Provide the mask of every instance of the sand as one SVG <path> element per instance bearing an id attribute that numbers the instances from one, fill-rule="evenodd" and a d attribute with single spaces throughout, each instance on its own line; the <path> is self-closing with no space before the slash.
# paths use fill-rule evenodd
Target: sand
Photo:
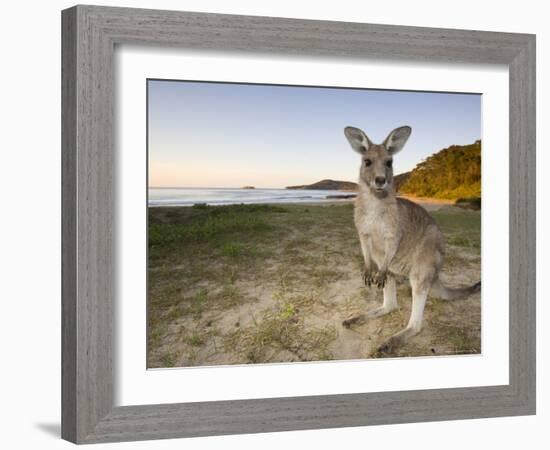
<path id="1" fill-rule="evenodd" d="M 399 310 L 350 329 L 344 328 L 340 322 L 352 315 L 378 306 L 382 299 L 382 290 L 364 287 L 361 276 L 361 256 L 351 217 L 352 208 L 347 199 L 328 203 L 303 205 L 285 205 L 289 213 L 265 215 L 276 226 L 252 246 L 258 249 L 267 249 L 264 256 L 239 255 L 234 257 L 219 257 L 213 245 L 210 257 L 204 248 L 193 261 L 184 259 L 170 263 L 170 253 L 159 263 L 150 264 L 150 296 L 165 308 L 157 311 L 149 328 L 149 367 L 220 365 L 302 361 L 359 359 L 381 357 L 434 356 L 481 353 L 481 318 L 480 293 L 463 300 L 451 302 L 430 298 L 426 306 L 423 331 L 403 347 L 390 354 L 379 355 L 375 350 L 383 341 L 405 326 L 409 317 L 411 301 L 410 288 L 406 279 L 398 280 L 398 294 Z M 439 214 L 448 241 L 446 262 L 441 277 L 447 286 L 455 287 L 472 284 L 480 279 L 481 261 L 479 248 L 475 243 L 479 212 L 463 211 L 444 202 L 427 201 L 420 203 L 430 212 Z M 199 264 L 198 257 L 208 272 L 189 275 L 192 263 Z M 232 241 L 246 241 L 245 237 L 231 235 Z M 460 220 L 469 225 L 462 232 Z"/>

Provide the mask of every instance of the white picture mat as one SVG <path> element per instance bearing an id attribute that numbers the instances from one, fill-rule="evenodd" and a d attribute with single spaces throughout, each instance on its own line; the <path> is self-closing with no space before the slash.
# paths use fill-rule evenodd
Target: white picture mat
<path id="1" fill-rule="evenodd" d="M 257 55 L 203 53 L 142 47 L 122 46 L 115 51 L 116 133 L 116 215 L 115 248 L 117 273 L 114 326 L 115 347 L 114 351 L 115 405 L 148 404 L 406 390 L 508 384 L 508 273 L 509 269 L 508 200 L 508 72 L 505 67 L 374 61 L 353 61 Z M 201 367 L 146 370 L 146 78 L 375 88 L 455 92 L 482 92 L 482 193 L 482 355 L 447 356 L 324 362 Z"/>

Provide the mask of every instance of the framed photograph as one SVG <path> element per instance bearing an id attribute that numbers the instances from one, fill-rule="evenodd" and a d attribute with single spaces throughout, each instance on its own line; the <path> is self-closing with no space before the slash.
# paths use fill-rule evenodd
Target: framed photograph
<path id="1" fill-rule="evenodd" d="M 62 436 L 69 441 L 83 443 L 169 438 L 535 414 L 535 39 L 534 35 L 87 6 L 76 6 L 62 12 L 63 160 Z"/>

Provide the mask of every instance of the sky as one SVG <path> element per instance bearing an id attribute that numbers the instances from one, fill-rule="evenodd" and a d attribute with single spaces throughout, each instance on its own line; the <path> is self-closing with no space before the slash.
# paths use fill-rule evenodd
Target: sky
<path id="1" fill-rule="evenodd" d="M 403 150 L 394 157 L 394 173 L 398 174 L 412 169 L 428 156 L 451 145 L 469 144 L 481 138 L 481 96 L 477 94 L 461 94 L 402 91 L 195 82 L 185 81 L 148 80 L 148 133 L 149 187 L 241 187 L 246 185 L 268 188 L 281 188 L 291 185 L 312 183 L 326 178 L 357 182 L 361 157 L 352 150 L 344 135 L 344 127 L 351 126 L 361 128 L 374 143 L 381 143 L 392 129 L 405 125 L 412 126 L 412 134 Z"/>

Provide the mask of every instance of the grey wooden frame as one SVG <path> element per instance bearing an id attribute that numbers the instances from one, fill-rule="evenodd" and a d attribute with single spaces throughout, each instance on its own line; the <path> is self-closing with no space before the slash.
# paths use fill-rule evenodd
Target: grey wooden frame
<path id="1" fill-rule="evenodd" d="M 76 6 L 62 12 L 62 235 L 62 437 L 73 442 L 84 443 L 280 431 L 531 414 L 535 413 L 535 50 L 535 35 L 319 21 L 87 6 Z M 113 239 L 114 196 L 113 163 L 113 59 L 114 45 L 120 43 L 136 43 L 199 49 L 361 58 L 373 57 L 422 61 L 503 64 L 509 67 L 510 97 L 510 208 L 509 351 L 510 359 L 509 384 L 498 386 L 246 400 L 114 407 L 112 355 L 114 284 Z"/>

